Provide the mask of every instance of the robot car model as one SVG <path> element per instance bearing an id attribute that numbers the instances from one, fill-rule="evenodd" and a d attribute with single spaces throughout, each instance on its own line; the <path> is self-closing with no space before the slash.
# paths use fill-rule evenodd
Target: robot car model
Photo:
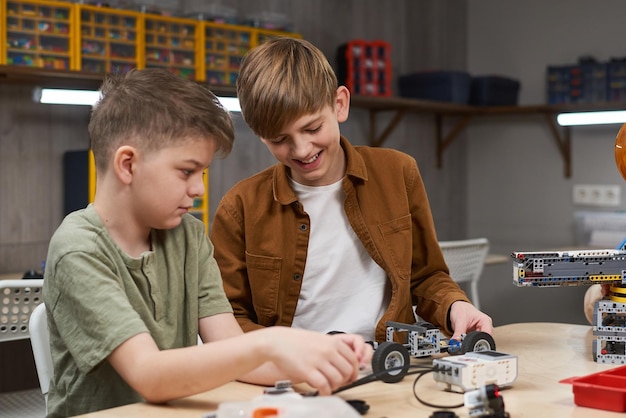
<path id="1" fill-rule="evenodd" d="M 410 356 L 419 358 L 447 352 L 452 355 L 461 355 L 469 352 L 495 350 L 495 342 L 492 336 L 485 332 L 473 331 L 463 336 L 461 341 L 447 339 L 438 328 L 428 322 L 419 322 L 415 324 L 410 324 L 388 321 L 386 331 L 386 341 L 375 345 L 375 349 L 372 359 L 372 369 L 374 373 L 383 373 L 381 380 L 388 383 L 394 383 L 403 379 L 410 367 Z M 396 333 L 405 333 L 404 342 L 396 342 Z"/>

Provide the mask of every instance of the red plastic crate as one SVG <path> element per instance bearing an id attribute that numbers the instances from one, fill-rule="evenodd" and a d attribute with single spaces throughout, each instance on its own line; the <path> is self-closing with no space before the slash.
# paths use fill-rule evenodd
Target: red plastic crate
<path id="1" fill-rule="evenodd" d="M 353 94 L 376 96 L 392 96 L 391 81 L 392 76 L 390 52 L 391 47 L 388 42 L 379 40 L 374 41 L 352 40 L 339 47 L 337 52 L 338 70 L 338 77 L 340 84 L 344 84 Z"/>
<path id="2" fill-rule="evenodd" d="M 571 377 L 560 381 L 560 383 L 573 384 L 574 401 L 576 405 L 581 406 L 618 412 L 626 412 L 626 365 L 601 372 L 579 377 Z"/>

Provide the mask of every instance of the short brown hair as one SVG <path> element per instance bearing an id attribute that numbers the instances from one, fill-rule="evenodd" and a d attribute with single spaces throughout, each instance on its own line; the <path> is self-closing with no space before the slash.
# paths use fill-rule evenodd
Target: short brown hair
<path id="1" fill-rule="evenodd" d="M 228 111 L 224 109 L 215 95 L 205 87 L 193 81 L 182 78 L 164 69 L 130 70 L 123 74 L 111 74 L 106 76 L 101 88 L 102 97 L 92 111 L 88 128 L 91 146 L 94 156 L 97 169 L 105 171 L 110 159 L 117 148 L 122 145 L 132 145 L 146 151 L 152 151 L 183 143 L 191 139 L 205 138 L 216 142 L 217 151 L 226 156 L 231 151 L 234 139 L 234 129 L 232 119 Z"/>
<path id="2" fill-rule="evenodd" d="M 327 105 L 333 106 L 338 86 L 337 78 L 330 64 L 322 52 L 308 41 L 286 37 L 279 37 L 267 41 L 247 53 L 244 57 L 236 83 L 238 96 L 245 121 L 256 134 L 263 138 L 275 138 L 287 124 L 306 114 L 315 112 Z"/>

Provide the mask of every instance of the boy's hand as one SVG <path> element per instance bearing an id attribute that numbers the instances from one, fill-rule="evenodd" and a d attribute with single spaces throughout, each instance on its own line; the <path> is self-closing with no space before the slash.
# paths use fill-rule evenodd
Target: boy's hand
<path id="1" fill-rule="evenodd" d="M 339 338 L 341 339 L 352 348 L 356 355 L 358 360 L 361 367 L 367 367 L 371 366 L 371 360 L 373 353 L 373 348 L 371 344 L 365 342 L 361 336 L 353 334 L 348 334 L 342 333 L 340 334 L 336 334 L 334 338 Z"/>
<path id="2" fill-rule="evenodd" d="M 596 302 L 610 295 L 610 284 L 593 284 L 586 290 L 583 301 L 584 314 L 589 324 L 593 324 L 593 318 L 594 310 Z"/>
<path id="3" fill-rule="evenodd" d="M 372 354 L 372 348 L 360 336 L 349 334 L 328 335 L 310 331 L 276 326 L 264 329 L 268 353 L 274 364 L 290 379 L 295 382 L 304 382 L 319 391 L 320 395 L 330 395 L 332 391 L 353 381 L 358 377 L 360 364 L 369 362 Z"/>
<path id="4" fill-rule="evenodd" d="M 462 334 L 466 334 L 471 331 L 481 331 L 489 334 L 493 334 L 493 328 L 492 319 L 487 315 L 477 309 L 476 307 L 469 303 L 461 301 L 457 301 L 451 305 L 450 314 L 450 319 L 452 327 L 454 331 L 452 338 L 460 341 Z"/>

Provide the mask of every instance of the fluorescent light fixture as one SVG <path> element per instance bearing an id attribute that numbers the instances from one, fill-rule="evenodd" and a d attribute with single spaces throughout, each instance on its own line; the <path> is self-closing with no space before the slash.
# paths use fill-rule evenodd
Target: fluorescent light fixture
<path id="1" fill-rule="evenodd" d="M 228 111 L 233 112 L 241 112 L 241 109 L 240 104 L 238 98 L 234 97 L 224 97 L 218 96 L 218 99 L 221 103 Z"/>
<path id="2" fill-rule="evenodd" d="M 582 112 L 562 113 L 557 116 L 557 123 L 561 126 L 593 125 L 598 124 L 621 124 L 626 122 L 626 111 L 619 110 L 617 111 L 594 111 Z"/>
<path id="3" fill-rule="evenodd" d="M 85 90 L 52 89 L 46 88 L 40 88 L 38 87 L 34 89 L 34 100 L 39 103 L 48 104 L 84 105 L 92 106 L 99 100 L 101 96 L 99 91 Z M 236 97 L 218 97 L 218 99 L 226 109 L 231 112 L 241 112 L 240 104 Z"/>
<path id="4" fill-rule="evenodd" d="M 82 90 L 54 89 L 42 88 L 35 88 L 34 95 L 35 101 L 46 104 L 57 104 L 80 105 L 93 105 L 100 97 L 100 91 Z"/>

